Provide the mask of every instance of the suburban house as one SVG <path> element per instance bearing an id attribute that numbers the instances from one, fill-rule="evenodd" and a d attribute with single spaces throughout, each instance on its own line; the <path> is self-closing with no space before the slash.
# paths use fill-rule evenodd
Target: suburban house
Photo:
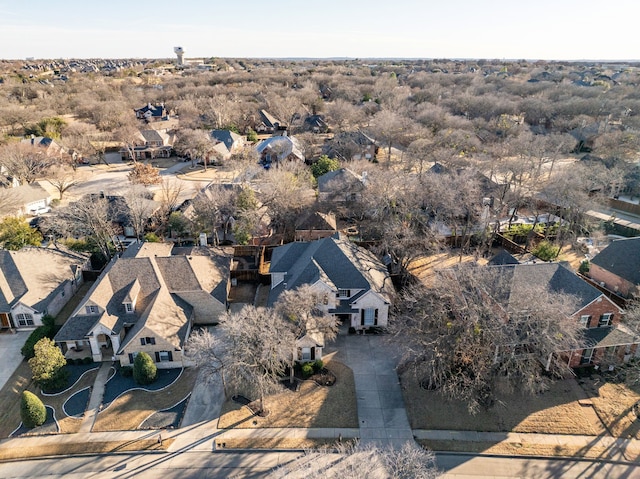
<path id="1" fill-rule="evenodd" d="M 391 279 L 385 267 L 372 253 L 337 235 L 310 242 L 294 242 L 275 248 L 272 253 L 269 271 L 271 278 L 271 287 L 267 303 L 272 306 L 284 290 L 294 290 L 303 285 L 309 284 L 324 300 L 317 306 L 338 320 L 359 331 L 364 331 L 370 328 L 384 327 L 388 324 L 389 310 L 394 290 Z M 321 334 L 308 334 L 299 340 L 302 360 L 319 359 L 322 353 L 323 339 Z"/>
<path id="2" fill-rule="evenodd" d="M 328 213 L 314 212 L 299 219 L 295 227 L 295 241 L 311 241 L 333 236 L 337 231 L 337 224 L 335 216 L 333 213 Z"/>
<path id="3" fill-rule="evenodd" d="M 3 199 L 6 203 L 5 213 L 13 214 L 17 216 L 36 215 L 49 211 L 49 206 L 52 199 L 50 193 L 46 190 L 37 182 L 21 185 L 16 180 L 10 179 L 4 184 L 7 184 L 6 190 L 3 195 Z"/>
<path id="4" fill-rule="evenodd" d="M 39 136 L 38 137 L 32 136 L 32 137 L 21 140 L 21 144 L 29 145 L 40 148 L 44 151 L 47 156 L 65 154 L 65 149 L 52 139 L 47 137 Z"/>
<path id="5" fill-rule="evenodd" d="M 260 157 L 259 161 L 265 169 L 269 169 L 273 165 L 285 160 L 294 161 L 305 161 L 304 155 L 296 138 L 289 136 L 274 136 L 264 140 L 257 145 L 256 150 Z"/>
<path id="6" fill-rule="evenodd" d="M 144 120 L 148 122 L 161 120 L 168 116 L 168 112 L 162 103 L 158 105 L 153 105 L 149 102 L 148 104 L 140 108 L 134 110 L 136 115 L 136 119 Z"/>
<path id="7" fill-rule="evenodd" d="M 47 315 L 56 316 L 83 282 L 82 271 L 89 265 L 89 256 L 81 253 L 77 253 L 62 249 L 29 247 L 16 251 L 0 250 L 0 329 L 23 330 L 33 329 L 41 325 L 43 316 Z"/>
<path id="8" fill-rule="evenodd" d="M 215 143 L 223 143 L 226 148 L 230 154 L 236 153 L 242 149 L 244 145 L 244 137 L 232 131 L 228 130 L 213 130 L 209 133 L 212 139 Z"/>
<path id="9" fill-rule="evenodd" d="M 174 135 L 166 130 L 158 129 L 146 129 L 139 132 L 138 138 L 132 152 L 130 148 L 124 147 L 120 149 L 120 154 L 123 160 L 133 159 L 134 154 L 136 159 L 143 159 L 166 158 L 170 157 L 175 139 Z"/>
<path id="10" fill-rule="evenodd" d="M 67 358 L 91 356 L 94 361 L 118 361 L 123 366 L 131 365 L 139 352 L 147 352 L 160 368 L 182 367 L 186 364 L 183 355 L 185 343 L 194 324 L 216 324 L 219 316 L 226 311 L 231 257 L 222 251 L 205 248 L 193 248 L 188 255 L 171 255 L 172 244 L 162 243 L 135 243 L 109 264 L 54 338 Z"/>
<path id="11" fill-rule="evenodd" d="M 283 132 L 287 130 L 288 126 L 280 120 L 276 118 L 266 111 L 262 109 L 263 110 L 259 110 L 259 120 L 255 127 L 255 132 L 263 134 L 278 134 Z"/>
<path id="12" fill-rule="evenodd" d="M 591 260 L 590 265 L 589 276 L 603 287 L 619 296 L 628 299 L 638 296 L 640 285 L 640 236 L 635 238 L 621 239 L 612 242 Z"/>
<path id="13" fill-rule="evenodd" d="M 373 139 L 360 131 L 342 132 L 338 133 L 330 140 L 326 142 L 323 148 L 323 153 L 330 157 L 344 161 L 365 159 L 372 160 L 375 158 L 378 151 L 378 147 Z"/>
<path id="14" fill-rule="evenodd" d="M 366 186 L 366 173 L 359 175 L 347 168 L 341 168 L 327 173 L 317 178 L 318 190 L 318 201 L 336 203 L 344 203 L 357 200 Z"/>
<path id="15" fill-rule="evenodd" d="M 575 311 L 571 316 L 584 325 L 584 348 L 578 350 L 558 353 L 566 357 L 567 363 L 572 368 L 597 365 L 609 367 L 629 360 L 636 352 L 640 339 L 619 322 L 624 311 L 599 290 L 583 280 L 561 263 L 506 264 L 489 267 L 501 275 L 507 282 L 509 289 L 506 298 L 516 298 L 533 284 L 543 286 L 551 292 L 571 295 L 577 302 Z"/>
<path id="16" fill-rule="evenodd" d="M 323 133 L 327 133 L 329 130 L 329 126 L 322 115 L 315 114 L 306 116 L 303 122 L 302 128 L 306 131 L 318 134 Z"/>

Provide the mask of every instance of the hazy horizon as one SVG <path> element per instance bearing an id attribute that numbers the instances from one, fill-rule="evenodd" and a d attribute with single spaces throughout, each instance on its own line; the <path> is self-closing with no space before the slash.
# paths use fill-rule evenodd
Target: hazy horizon
<path id="1" fill-rule="evenodd" d="M 629 0 L 619 0 L 615 5 L 615 12 L 602 8 L 602 2 L 569 0 L 558 2 L 547 0 L 524 4 L 502 0 L 455 0 L 433 4 L 416 0 L 400 0 L 393 2 L 354 0 L 325 0 L 322 4 L 304 5 L 292 0 L 283 0 L 272 6 L 255 0 L 248 0 L 241 5 L 226 2 L 218 4 L 201 0 L 186 0 L 177 4 L 166 0 L 112 1 L 108 3 L 99 3 L 65 0 L 64 5 L 38 0 L 26 3 L 12 0 L 0 0 L 0 58 L 8 60 L 73 58 L 148 59 L 172 58 L 174 46 L 183 46 L 186 58 L 327 59 L 517 59 L 559 61 L 636 61 L 640 54 L 634 26 L 637 5 Z"/>

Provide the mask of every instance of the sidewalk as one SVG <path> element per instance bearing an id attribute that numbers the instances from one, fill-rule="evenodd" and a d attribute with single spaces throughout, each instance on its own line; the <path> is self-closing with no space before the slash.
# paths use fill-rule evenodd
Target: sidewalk
<path id="1" fill-rule="evenodd" d="M 80 433 L 90 433 L 96 418 L 102 407 L 102 402 L 104 395 L 106 383 L 109 377 L 109 373 L 111 368 L 111 363 L 107 362 L 102 362 L 92 388 L 89 403 L 83 417 L 82 423 L 79 429 Z"/>

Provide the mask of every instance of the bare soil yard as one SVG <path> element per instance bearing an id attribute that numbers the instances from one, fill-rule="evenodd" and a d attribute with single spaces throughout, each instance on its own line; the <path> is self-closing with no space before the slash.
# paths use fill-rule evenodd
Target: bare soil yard
<path id="1" fill-rule="evenodd" d="M 224 403 L 218 426 L 220 428 L 258 428 L 281 427 L 314 427 L 323 428 L 342 427 L 347 428 L 358 427 L 354 377 L 351 369 L 336 361 L 329 361 L 324 365 L 338 377 L 335 385 L 330 387 L 319 386 L 312 381 L 306 381 L 302 383 L 298 392 L 286 390 L 274 395 L 268 396 L 265 400 L 266 407 L 269 411 L 269 415 L 265 417 L 254 416 L 248 408 L 230 400 Z"/>
<path id="2" fill-rule="evenodd" d="M 640 399 L 640 386 L 632 387 L 623 383 L 604 382 L 598 377 L 581 380 L 581 385 L 589 397 L 597 414 L 613 436 L 619 437 L 640 439 L 640 421 L 634 412 L 633 407 Z"/>

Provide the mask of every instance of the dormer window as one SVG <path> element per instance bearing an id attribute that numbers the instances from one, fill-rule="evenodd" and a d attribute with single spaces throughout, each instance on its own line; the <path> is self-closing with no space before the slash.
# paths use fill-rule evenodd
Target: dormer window
<path id="1" fill-rule="evenodd" d="M 98 314 L 99 310 L 98 311 L 98 306 L 92 305 L 87 305 L 86 307 L 85 305 L 86 314 L 92 315 L 94 314 Z"/>
<path id="2" fill-rule="evenodd" d="M 129 302 L 125 302 L 124 304 L 125 310 L 127 313 L 131 313 L 134 311 L 133 304 Z"/>
<path id="3" fill-rule="evenodd" d="M 349 298 L 351 295 L 351 293 L 349 289 L 339 289 L 337 295 L 338 298 Z"/>

